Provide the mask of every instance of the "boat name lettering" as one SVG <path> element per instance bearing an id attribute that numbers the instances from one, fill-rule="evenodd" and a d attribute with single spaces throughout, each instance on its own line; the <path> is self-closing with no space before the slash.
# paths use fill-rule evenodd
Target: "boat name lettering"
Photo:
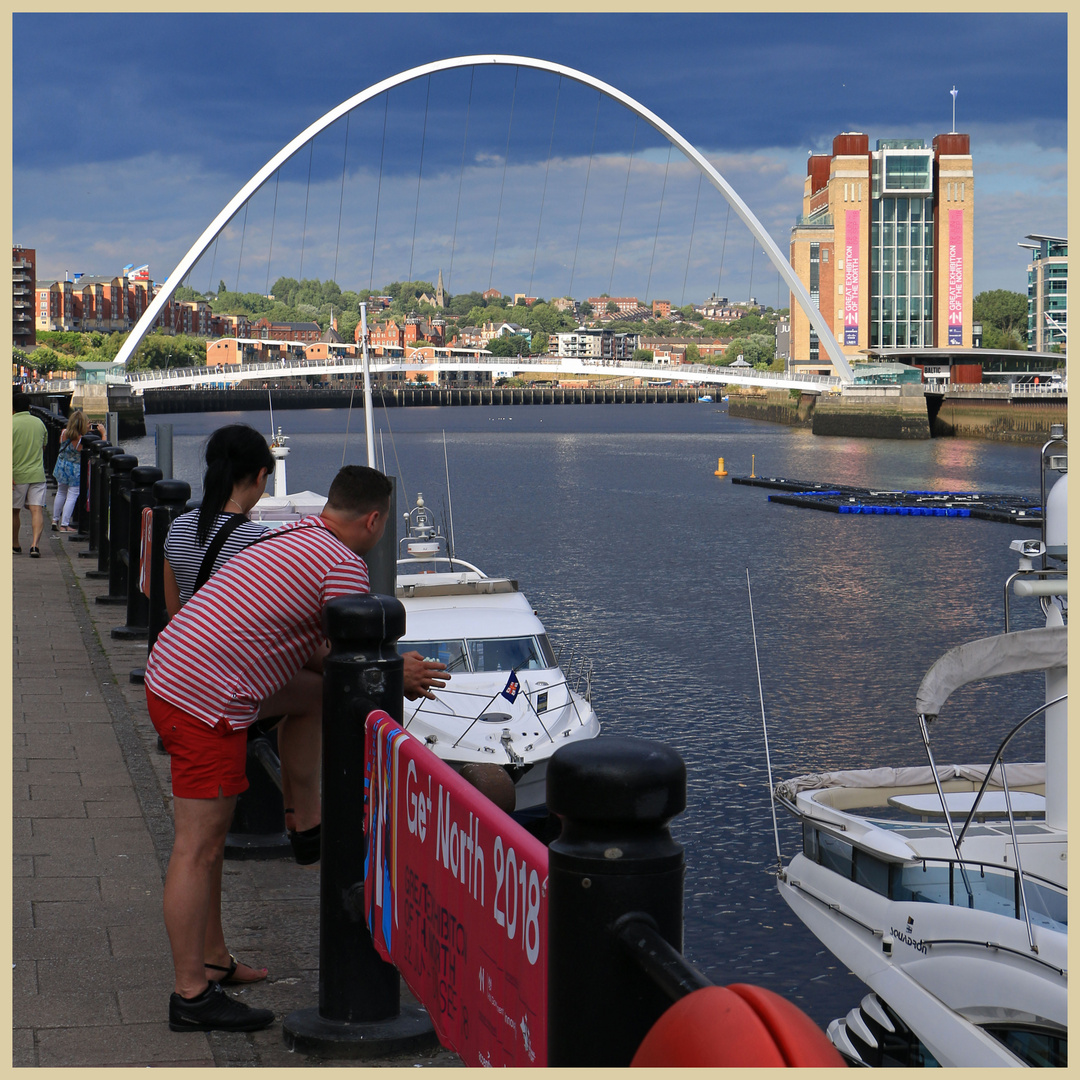
<path id="1" fill-rule="evenodd" d="M 890 931 L 894 939 L 914 949 L 924 955 L 928 952 L 928 946 L 921 940 L 916 939 L 911 935 L 896 928 L 892 927 Z"/>

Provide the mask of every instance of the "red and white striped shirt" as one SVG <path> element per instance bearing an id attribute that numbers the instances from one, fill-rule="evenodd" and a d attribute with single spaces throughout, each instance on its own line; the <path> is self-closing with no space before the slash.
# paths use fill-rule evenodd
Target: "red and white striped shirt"
<path id="1" fill-rule="evenodd" d="M 160 697 L 215 727 L 223 718 L 232 729 L 244 729 L 257 719 L 260 703 L 287 684 L 312 656 L 324 639 L 321 623 L 322 608 L 330 598 L 369 592 L 367 569 L 363 560 L 338 540 L 316 515 L 275 530 L 233 557 L 187 602 L 158 637 L 146 664 L 145 685 Z"/>

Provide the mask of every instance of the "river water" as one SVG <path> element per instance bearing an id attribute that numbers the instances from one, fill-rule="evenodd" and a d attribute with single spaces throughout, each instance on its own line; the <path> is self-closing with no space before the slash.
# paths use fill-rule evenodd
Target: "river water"
<path id="1" fill-rule="evenodd" d="M 463 407 L 395 409 L 376 414 L 376 442 L 398 484 L 399 513 L 421 492 L 439 517 L 446 502 L 443 436 L 445 430 L 457 553 L 489 573 L 517 578 L 558 647 L 577 643 L 594 660 L 594 703 L 605 732 L 659 739 L 677 748 L 688 766 L 688 808 L 671 826 L 686 851 L 685 954 L 719 984 L 748 980 L 793 999 L 823 1026 L 857 1003 L 865 989 L 794 918 L 775 890 L 776 855 L 747 584 L 750 573 L 774 780 L 825 769 L 925 763 L 914 712 L 915 692 L 926 669 L 945 649 L 1003 629 L 1002 584 L 1017 563 L 1008 543 L 1039 529 L 962 519 L 838 515 L 768 503 L 767 491 L 714 477 L 720 456 L 731 474 L 782 477 L 871 488 L 977 490 L 1038 495 L 1038 449 L 956 439 L 910 442 L 830 438 L 728 415 L 721 403 L 692 405 Z M 1001 736 L 1042 698 L 1039 678 L 1024 676 L 964 689 L 951 699 L 933 734 L 938 762 L 987 762 Z M 274 421 L 290 435 L 289 489 L 325 492 L 341 461 L 365 462 L 360 409 L 275 411 Z M 202 449 L 209 431 L 239 419 L 270 432 L 269 412 L 172 415 L 175 473 L 200 494 Z M 1008 760 L 1043 760 L 1041 723 L 1009 756 Z M 144 464 L 153 464 L 156 417 L 147 416 L 148 437 L 125 444 Z M 794 822 L 779 810 L 780 845 L 786 861 L 801 843 Z M 1015 604 L 1014 629 L 1035 624 L 1035 612 Z"/>

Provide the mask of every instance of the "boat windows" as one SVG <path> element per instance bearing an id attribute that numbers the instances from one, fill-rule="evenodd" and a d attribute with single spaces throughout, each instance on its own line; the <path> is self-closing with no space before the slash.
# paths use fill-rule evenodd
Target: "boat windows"
<path id="1" fill-rule="evenodd" d="M 557 663 L 546 635 L 524 637 L 441 641 L 437 640 L 411 641 L 401 640 L 398 644 L 398 652 L 418 651 L 428 660 L 436 660 L 445 663 L 449 671 L 493 672 L 514 670 L 518 671 L 555 668 Z"/>
<path id="2" fill-rule="evenodd" d="M 544 656 L 539 641 L 534 637 L 520 637 L 518 638 L 504 638 L 469 640 L 468 646 L 473 672 L 483 672 L 541 669 L 556 666 Z"/>
<path id="3" fill-rule="evenodd" d="M 469 670 L 466 658 L 465 642 L 458 640 L 452 641 L 398 641 L 398 652 L 419 651 L 426 661 L 439 661 L 446 664 L 448 672 Z"/>
<path id="4" fill-rule="evenodd" d="M 1034 1067 L 1067 1067 L 1067 1036 L 1065 1032 L 1051 1032 L 1035 1028 L 1012 1028 L 1001 1025 L 987 1025 L 986 1030 L 1001 1042 L 1029 1066 Z"/>

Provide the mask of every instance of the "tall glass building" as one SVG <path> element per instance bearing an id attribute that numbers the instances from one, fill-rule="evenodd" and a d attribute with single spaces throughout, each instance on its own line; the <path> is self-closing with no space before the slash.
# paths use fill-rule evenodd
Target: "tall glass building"
<path id="1" fill-rule="evenodd" d="M 1066 238 L 1034 234 L 1027 236 L 1020 246 L 1031 250 L 1031 262 L 1028 267 L 1028 314 L 1027 349 L 1039 352 L 1065 351 L 1067 338 L 1067 302 L 1068 246 Z"/>
<path id="2" fill-rule="evenodd" d="M 848 357 L 864 359 L 867 348 L 972 346 L 972 227 L 974 202 L 973 175 L 969 135 L 953 133 L 936 136 L 929 147 L 922 139 L 880 139 L 872 152 L 867 134 L 843 133 L 834 139 L 832 155 L 810 155 L 804 188 L 803 211 L 791 233 L 790 260 Z M 808 316 L 791 300 L 791 362 L 800 370 L 832 372 Z"/>

